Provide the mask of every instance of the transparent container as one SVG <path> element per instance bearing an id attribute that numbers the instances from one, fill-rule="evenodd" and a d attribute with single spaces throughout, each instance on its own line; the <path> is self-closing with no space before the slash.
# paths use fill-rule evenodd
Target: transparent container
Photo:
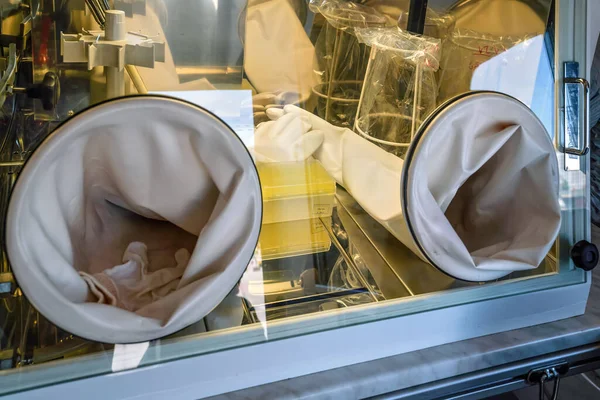
<path id="1" fill-rule="evenodd" d="M 313 88 L 313 92 L 317 99 L 317 105 L 316 114 L 333 124 L 337 126 L 351 128 L 355 119 L 361 90 L 369 58 L 369 48 L 364 44 L 359 42 L 355 34 L 355 28 L 383 27 L 392 25 L 393 21 L 373 8 L 353 3 L 336 0 L 311 1 L 311 9 L 325 18 L 316 42 L 315 49 L 318 61 L 319 70 L 315 71 L 319 77 L 321 82 Z"/>
<path id="2" fill-rule="evenodd" d="M 331 248 L 331 240 L 325 227 L 324 224 L 331 224 L 331 217 L 322 221 L 318 218 L 308 219 L 267 224 L 263 224 L 259 241 L 262 260 L 269 260 L 300 255 L 311 254 L 327 251 Z"/>
<path id="3" fill-rule="evenodd" d="M 262 187 L 263 201 L 263 224 L 269 224 L 290 221 L 317 218 L 331 217 L 336 189 L 335 181 L 327 172 L 319 162 L 313 159 L 302 162 L 270 163 L 257 165 Z"/>
<path id="4" fill-rule="evenodd" d="M 381 28 L 377 29 L 356 29 L 358 40 L 372 47 L 355 123 L 354 130 L 393 154 L 403 157 L 424 118 L 435 109 L 437 95 L 436 72 L 439 66 L 440 51 L 441 45 L 440 40 L 414 35 L 396 28 Z"/>
<path id="5" fill-rule="evenodd" d="M 472 82 L 474 75 L 480 66 L 495 57 L 499 65 L 521 64 L 533 50 L 525 46 L 517 51 L 506 51 L 532 38 L 532 36 L 515 37 L 511 36 L 499 36 L 487 34 L 465 29 L 455 29 L 444 39 L 439 76 L 438 103 L 474 89 Z M 493 82 L 499 79 L 497 72 L 485 78 L 488 82 Z"/>

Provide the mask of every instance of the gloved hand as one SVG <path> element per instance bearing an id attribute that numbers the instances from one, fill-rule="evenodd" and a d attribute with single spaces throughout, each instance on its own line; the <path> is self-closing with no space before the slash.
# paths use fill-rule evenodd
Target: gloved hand
<path id="1" fill-rule="evenodd" d="M 82 271 L 78 272 L 88 286 L 91 296 L 95 298 L 97 303 L 107 304 L 135 312 L 142 307 L 163 297 L 176 289 L 182 275 L 190 259 L 190 253 L 185 249 L 179 249 L 174 256 L 176 266 L 166 266 L 162 268 L 153 265 L 154 272 L 149 272 L 149 265 L 146 245 L 139 242 L 134 242 L 129 244 L 123 256 L 123 264 L 114 267 L 93 275 Z"/>
<path id="2" fill-rule="evenodd" d="M 304 128 L 309 128 L 304 135 L 310 135 L 316 132 L 322 135 L 322 144 L 315 149 L 313 155 L 336 181 L 347 190 L 364 209 L 395 236 L 402 240 L 404 234 L 400 193 L 400 185 L 403 161 L 347 128 L 336 127 L 317 116 L 296 106 L 288 105 L 281 109 L 267 109 L 268 116 L 276 122 L 278 128 L 274 129 L 268 124 L 264 128 L 278 145 L 284 148 L 292 142 L 285 137 L 290 131 L 299 132 L 287 127 L 298 126 L 301 120 Z"/>
<path id="3" fill-rule="evenodd" d="M 272 108 L 265 111 L 271 120 L 278 121 L 286 116 L 288 123 L 292 121 L 289 116 L 294 114 L 297 118 L 301 118 L 308 122 L 312 131 L 317 131 L 323 134 L 322 146 L 316 149 L 314 155 L 323 165 L 328 172 L 339 184 L 343 186 L 342 171 L 342 161 L 343 157 L 342 150 L 342 138 L 346 132 L 354 133 L 348 129 L 337 127 L 331 124 L 319 117 L 299 107 L 292 105 L 287 105 L 282 109 Z"/>
<path id="4" fill-rule="evenodd" d="M 283 116 L 276 121 L 270 121 L 260 124 L 255 131 L 255 142 L 254 153 L 256 161 L 261 162 L 281 162 L 302 161 L 310 157 L 323 142 L 323 133 L 315 130 L 310 131 L 311 126 L 307 118 L 299 117 L 293 113 L 287 116 Z"/>

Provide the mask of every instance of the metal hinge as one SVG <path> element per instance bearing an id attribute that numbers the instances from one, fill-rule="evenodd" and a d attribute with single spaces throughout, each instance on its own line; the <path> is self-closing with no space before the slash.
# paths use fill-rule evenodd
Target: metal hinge
<path id="1" fill-rule="evenodd" d="M 539 399 L 544 400 L 545 396 L 544 387 L 546 382 L 554 381 L 553 390 L 550 400 L 558 400 L 560 379 L 569 371 L 569 364 L 566 362 L 560 362 L 552 365 L 532 370 L 529 372 L 526 379 L 528 383 L 539 385 Z"/>

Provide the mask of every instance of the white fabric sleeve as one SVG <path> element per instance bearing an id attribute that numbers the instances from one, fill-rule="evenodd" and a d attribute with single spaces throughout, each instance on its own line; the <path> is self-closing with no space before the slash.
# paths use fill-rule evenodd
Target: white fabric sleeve
<path id="1" fill-rule="evenodd" d="M 7 253 L 21 288 L 31 303 L 50 320 L 62 328 L 79 336 L 107 343 L 128 343 L 150 340 L 174 333 L 205 318 L 236 285 L 254 255 L 262 219 L 261 189 L 256 168 L 243 143 L 227 125 L 203 109 L 176 99 L 150 96 L 117 98 L 79 113 L 56 129 L 33 153 L 22 170 L 13 190 L 7 214 Z"/>
<path id="2" fill-rule="evenodd" d="M 474 92 L 437 111 L 427 125 L 420 130 L 404 161 L 350 130 L 333 126 L 320 118 L 295 106 L 286 106 L 283 111 L 271 111 L 271 118 L 280 119 L 292 114 L 309 120 L 313 131 L 323 131 L 323 143 L 313 154 L 340 185 L 344 187 L 369 214 L 418 256 L 456 278 L 472 281 L 483 281 L 497 279 L 513 271 L 536 268 L 546 256 L 559 231 L 561 218 L 558 200 L 558 165 L 553 144 L 543 125 L 530 109 L 512 97 L 499 93 L 480 93 Z"/>

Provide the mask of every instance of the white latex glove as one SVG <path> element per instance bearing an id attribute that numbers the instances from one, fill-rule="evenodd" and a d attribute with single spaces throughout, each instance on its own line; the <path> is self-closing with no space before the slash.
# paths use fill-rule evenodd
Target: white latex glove
<path id="1" fill-rule="evenodd" d="M 282 162 L 301 161 L 305 160 L 309 157 L 320 147 L 323 142 L 323 132 L 312 130 L 308 119 L 294 114 L 283 116 L 276 121 L 270 121 L 260 124 L 255 131 L 255 144 L 254 153 L 256 161 L 261 162 Z"/>
<path id="2" fill-rule="evenodd" d="M 135 311 L 152 302 L 164 297 L 176 289 L 182 275 L 189 262 L 190 254 L 187 249 L 180 249 L 174 255 L 175 266 L 153 266 L 154 272 L 150 272 L 146 245 L 139 242 L 134 242 L 129 244 L 123 256 L 123 264 L 114 267 L 97 274 L 90 274 L 82 271 L 78 272 L 87 284 L 91 295 L 95 298 L 97 303 L 107 304 L 131 311 Z"/>
<path id="3" fill-rule="evenodd" d="M 309 112 L 293 105 L 287 105 L 283 110 L 277 109 L 268 109 L 267 113 L 271 119 L 276 120 L 279 125 L 277 130 L 273 129 L 270 133 L 271 137 L 276 137 L 282 132 L 287 132 L 286 126 L 297 126 L 299 121 L 308 121 L 312 130 L 306 132 L 306 136 L 319 131 L 323 136 L 322 144 L 312 155 L 320 161 L 329 174 L 354 197 L 357 202 L 375 219 L 394 235 L 402 241 L 407 233 L 401 218 L 402 213 L 400 197 L 400 186 L 403 160 L 389 153 L 347 128 L 335 127 L 324 120 Z M 278 138 L 279 145 L 285 147 L 286 138 Z"/>

